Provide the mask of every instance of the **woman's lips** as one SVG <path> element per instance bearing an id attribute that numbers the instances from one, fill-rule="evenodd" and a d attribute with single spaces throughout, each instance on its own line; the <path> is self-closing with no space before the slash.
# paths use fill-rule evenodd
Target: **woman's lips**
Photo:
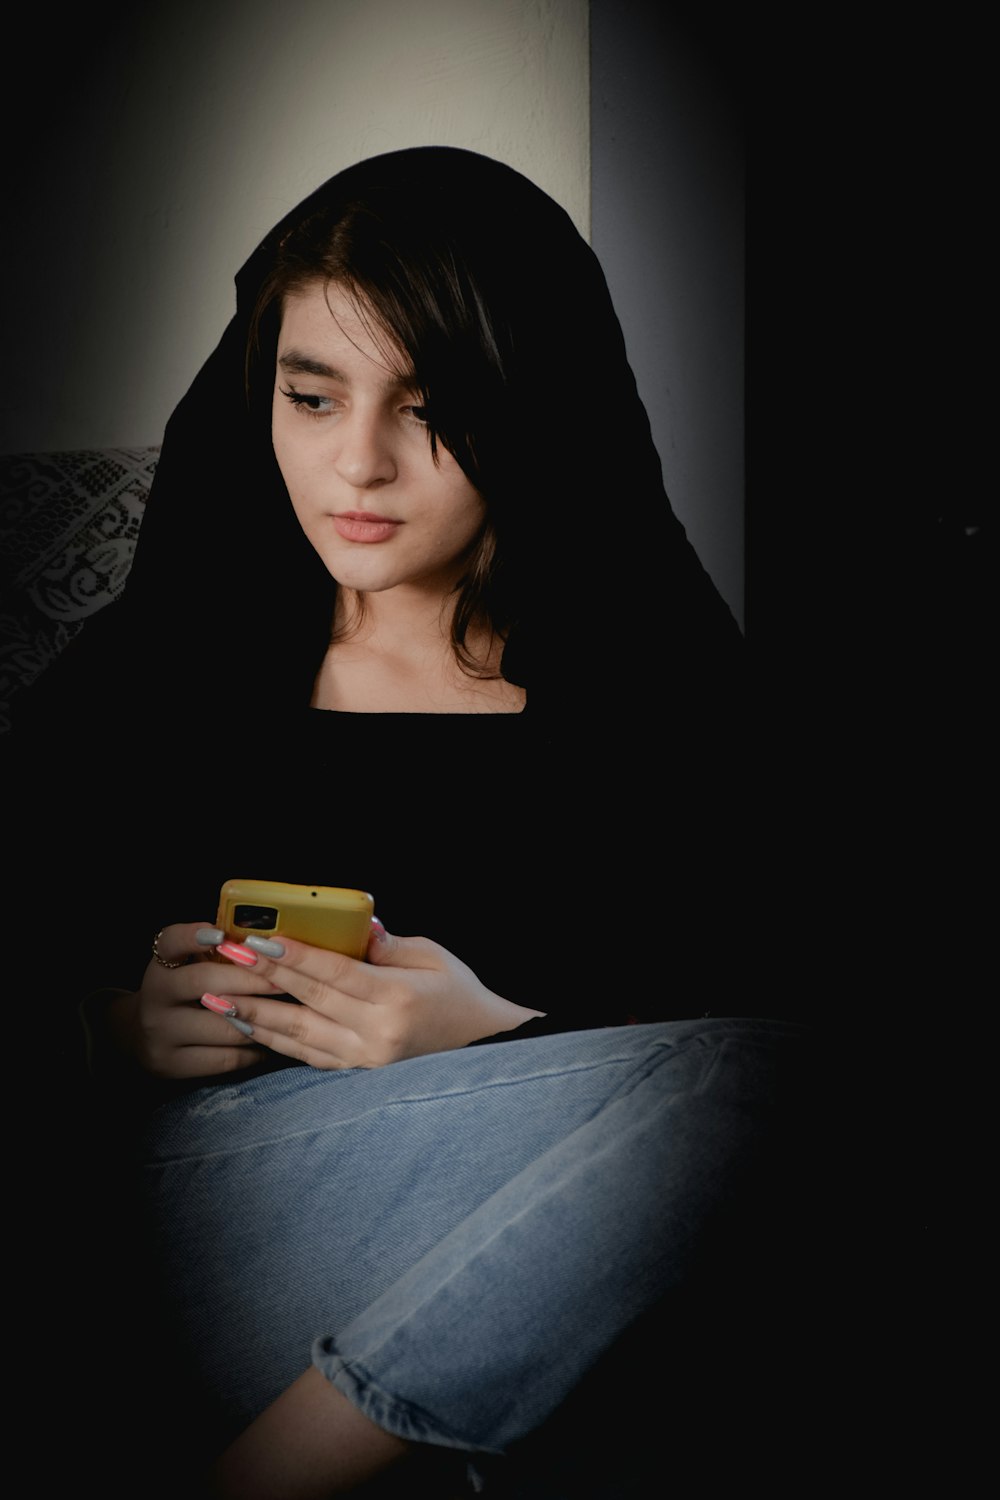
<path id="1" fill-rule="evenodd" d="M 372 543 L 385 541 L 393 535 L 402 522 L 393 520 L 368 513 L 351 511 L 334 514 L 332 518 L 334 526 L 340 536 L 354 542 Z"/>

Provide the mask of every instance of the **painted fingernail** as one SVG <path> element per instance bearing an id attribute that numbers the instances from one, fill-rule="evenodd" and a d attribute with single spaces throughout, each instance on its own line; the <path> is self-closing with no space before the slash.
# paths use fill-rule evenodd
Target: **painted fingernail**
<path id="1" fill-rule="evenodd" d="M 215 947 L 225 941 L 225 932 L 217 928 L 202 928 L 197 931 L 195 935 L 196 942 L 200 945 L 208 947 Z"/>
<path id="2" fill-rule="evenodd" d="M 217 946 L 217 952 L 234 962 L 242 966 L 251 967 L 256 965 L 258 961 L 257 955 L 253 951 L 242 945 L 228 941 L 224 941 Z"/>
<path id="3" fill-rule="evenodd" d="M 385 940 L 387 936 L 387 932 L 382 921 L 376 916 L 371 917 L 371 934 L 377 939 L 381 941 Z"/>
<path id="4" fill-rule="evenodd" d="M 284 956 L 286 951 L 282 943 L 276 940 L 262 938 L 255 935 L 248 935 L 244 941 L 246 945 L 258 953 L 270 958 L 280 958 Z"/>
<path id="5" fill-rule="evenodd" d="M 209 992 L 202 995 L 200 1004 L 207 1009 L 228 1018 L 236 1015 L 236 1006 L 218 996 Z"/>
<path id="6" fill-rule="evenodd" d="M 248 1023 L 234 1017 L 226 1016 L 224 1019 L 232 1026 L 245 1036 L 249 1037 L 254 1035 L 254 1028 Z"/>

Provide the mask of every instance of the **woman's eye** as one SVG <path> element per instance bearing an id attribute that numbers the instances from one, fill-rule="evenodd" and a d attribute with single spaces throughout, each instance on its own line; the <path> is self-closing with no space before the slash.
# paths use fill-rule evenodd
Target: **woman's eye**
<path id="1" fill-rule="evenodd" d="M 429 409 L 424 406 L 410 406 L 404 409 L 415 421 L 421 425 L 426 425 L 429 421 Z"/>
<path id="2" fill-rule="evenodd" d="M 334 408 L 335 403 L 331 398 L 284 389 L 279 387 L 282 393 L 293 405 L 297 409 L 310 416 L 322 417 L 330 413 Z"/>

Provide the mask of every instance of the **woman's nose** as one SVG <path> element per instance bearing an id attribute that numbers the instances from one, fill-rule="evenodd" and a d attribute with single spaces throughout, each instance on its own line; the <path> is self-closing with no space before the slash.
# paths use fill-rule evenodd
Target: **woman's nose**
<path id="1" fill-rule="evenodd" d="M 341 416 L 337 426 L 337 446 L 334 456 L 334 465 L 338 474 L 354 488 L 368 488 L 389 482 L 396 477 L 397 469 L 393 443 L 388 421 L 379 413 L 355 409 Z"/>

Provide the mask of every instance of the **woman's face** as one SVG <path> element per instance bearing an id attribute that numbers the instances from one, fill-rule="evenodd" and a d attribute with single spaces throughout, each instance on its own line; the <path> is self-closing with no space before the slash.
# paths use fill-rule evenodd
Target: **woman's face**
<path id="1" fill-rule="evenodd" d="M 272 434 L 275 453 L 299 522 L 332 576 L 344 587 L 375 593 L 406 584 L 443 594 L 451 590 L 461 574 L 463 557 L 485 522 L 485 504 L 454 459 L 439 443 L 436 462 L 417 393 L 386 369 L 384 359 L 342 289 L 318 281 L 285 298 L 279 341 L 272 413 Z"/>

